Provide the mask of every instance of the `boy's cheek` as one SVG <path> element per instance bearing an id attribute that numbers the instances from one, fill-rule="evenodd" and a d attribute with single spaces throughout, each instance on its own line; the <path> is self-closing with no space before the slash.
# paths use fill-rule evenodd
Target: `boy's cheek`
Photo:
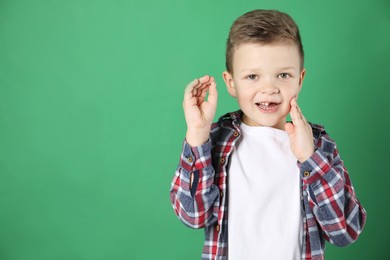
<path id="1" fill-rule="evenodd" d="M 297 97 L 300 91 L 299 92 L 299 88 L 291 88 L 291 90 L 288 94 L 288 98 L 290 102 L 294 97 Z"/>
<path id="2" fill-rule="evenodd" d="M 287 102 L 289 107 L 290 105 L 290 103 L 292 99 L 296 96 L 297 96 L 298 93 L 296 92 L 292 92 L 287 95 L 285 95 L 284 99 L 286 102 L 286 104 Z"/>

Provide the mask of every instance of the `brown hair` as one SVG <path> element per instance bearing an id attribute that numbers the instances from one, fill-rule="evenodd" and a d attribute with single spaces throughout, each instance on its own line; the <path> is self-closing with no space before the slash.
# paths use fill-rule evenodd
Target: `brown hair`
<path id="1" fill-rule="evenodd" d="M 241 16 L 235 21 L 231 27 L 227 41 L 226 58 L 226 68 L 228 72 L 232 73 L 232 63 L 234 51 L 242 44 L 249 43 L 267 44 L 285 42 L 293 42 L 298 48 L 300 56 L 301 69 L 303 68 L 304 58 L 304 53 L 298 26 L 288 14 L 274 10 L 253 10 Z"/>

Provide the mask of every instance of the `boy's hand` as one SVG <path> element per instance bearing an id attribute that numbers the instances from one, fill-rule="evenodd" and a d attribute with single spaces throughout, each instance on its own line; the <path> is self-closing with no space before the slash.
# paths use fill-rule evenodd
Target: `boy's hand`
<path id="1" fill-rule="evenodd" d="M 213 77 L 206 75 L 189 83 L 185 90 L 183 105 L 187 128 L 186 141 L 192 146 L 196 146 L 201 145 L 207 141 L 209 137 L 211 125 L 215 116 L 217 103 L 217 96 L 216 83 Z M 208 100 L 205 99 L 208 91 Z"/>
<path id="2" fill-rule="evenodd" d="M 303 115 L 298 105 L 295 96 L 290 102 L 291 106 L 290 113 L 291 118 L 293 123 L 286 123 L 285 129 L 288 134 L 290 141 L 291 149 L 294 154 L 300 163 L 306 161 L 314 152 L 314 145 L 313 138 L 312 129 L 306 119 Z"/>

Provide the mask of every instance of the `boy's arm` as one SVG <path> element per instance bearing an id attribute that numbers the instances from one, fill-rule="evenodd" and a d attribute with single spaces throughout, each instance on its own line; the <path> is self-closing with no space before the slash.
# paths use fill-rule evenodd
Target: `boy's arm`
<path id="1" fill-rule="evenodd" d="M 357 198 L 348 173 L 344 166 L 337 149 L 335 142 L 323 131 L 322 135 L 318 142 L 316 150 L 312 156 L 300 165 L 300 169 L 304 184 L 306 195 L 314 216 L 325 235 L 325 237 L 329 242 L 338 246 L 347 246 L 356 240 L 364 227 L 366 219 L 366 212 L 359 202 Z"/>
<path id="2" fill-rule="evenodd" d="M 357 239 L 363 228 L 366 220 L 366 213 L 356 197 L 351 181 L 337 150 L 335 142 L 322 130 L 322 134 L 315 148 L 314 145 L 312 128 L 302 113 L 296 101 L 296 97 L 291 100 L 291 108 L 290 113 L 293 123 L 286 123 L 286 130 L 289 136 L 291 148 L 298 161 L 304 185 L 304 196 L 308 197 L 309 204 L 316 220 L 324 233 L 326 239 L 331 243 L 340 246 L 345 246 L 351 243 Z M 317 225 L 313 223 L 312 226 Z"/>
<path id="3" fill-rule="evenodd" d="M 176 214 L 184 224 L 192 228 L 202 228 L 213 224 L 217 221 L 219 204 L 219 189 L 214 183 L 214 170 L 211 163 L 211 142 L 209 141 L 200 146 L 192 147 L 185 140 L 184 142 L 180 162 L 173 179 L 170 191 L 170 197 L 173 208 Z"/>
<path id="4" fill-rule="evenodd" d="M 217 220 L 219 204 L 219 191 L 217 187 L 214 183 L 214 170 L 211 163 L 211 143 L 209 138 L 212 122 L 215 116 L 217 101 L 217 96 L 216 83 L 214 78 L 206 75 L 189 83 L 186 88 L 184 95 L 183 106 L 187 127 L 186 139 L 184 142 L 180 163 L 176 171 L 171 185 L 170 196 L 173 207 L 178 217 L 187 225 L 193 228 L 200 228 L 212 224 Z M 206 101 L 207 92 L 208 96 Z"/>

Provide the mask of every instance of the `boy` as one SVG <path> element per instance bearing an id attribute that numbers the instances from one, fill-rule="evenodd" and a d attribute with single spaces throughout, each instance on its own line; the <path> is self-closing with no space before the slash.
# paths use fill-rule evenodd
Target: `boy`
<path id="1" fill-rule="evenodd" d="M 298 27 L 289 15 L 274 10 L 254 10 L 238 18 L 232 25 L 227 43 L 226 58 L 227 71 L 223 72 L 223 78 L 230 95 L 237 99 L 240 110 L 223 116 L 216 123 L 212 124 L 216 112 L 217 98 L 216 84 L 213 77 L 205 76 L 190 83 L 185 90 L 183 106 L 187 125 L 187 131 L 179 165 L 172 182 L 170 197 L 175 213 L 188 227 L 205 229 L 205 238 L 202 259 L 324 259 L 324 248 L 325 240 L 338 246 L 346 246 L 357 239 L 365 224 L 366 214 L 356 197 L 348 174 L 339 155 L 334 141 L 330 139 L 322 126 L 308 123 L 297 104 L 297 99 L 305 74 L 303 63 L 303 50 Z M 292 123 L 285 122 L 287 114 L 291 115 Z"/>

